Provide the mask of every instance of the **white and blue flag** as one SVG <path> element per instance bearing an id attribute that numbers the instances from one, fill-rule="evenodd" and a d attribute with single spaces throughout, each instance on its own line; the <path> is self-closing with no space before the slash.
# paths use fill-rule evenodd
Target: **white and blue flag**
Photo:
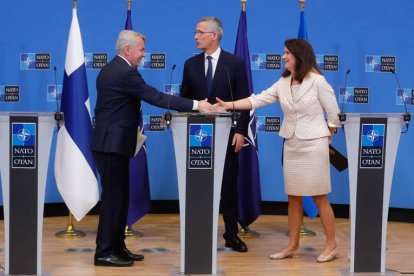
<path id="1" fill-rule="evenodd" d="M 55 176 L 58 189 L 66 204 L 76 220 L 80 220 L 95 206 L 99 199 L 99 194 L 96 170 L 92 154 L 89 147 L 92 129 L 89 98 L 87 84 L 86 71 L 84 61 L 84 54 L 81 35 L 76 8 L 73 8 L 73 12 L 71 25 L 67 47 L 61 106 L 61 110 L 64 114 L 64 124 L 60 129 L 57 136 L 56 152 L 55 159 Z"/>

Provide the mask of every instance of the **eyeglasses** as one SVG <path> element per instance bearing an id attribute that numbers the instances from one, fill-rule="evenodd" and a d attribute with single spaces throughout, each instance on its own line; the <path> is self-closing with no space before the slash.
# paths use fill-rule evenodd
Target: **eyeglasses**
<path id="1" fill-rule="evenodd" d="M 209 31 L 211 32 L 206 32 L 198 30 L 196 30 L 195 33 L 195 35 L 197 35 L 201 36 L 208 33 L 216 33 L 214 32 L 213 32 Z"/>

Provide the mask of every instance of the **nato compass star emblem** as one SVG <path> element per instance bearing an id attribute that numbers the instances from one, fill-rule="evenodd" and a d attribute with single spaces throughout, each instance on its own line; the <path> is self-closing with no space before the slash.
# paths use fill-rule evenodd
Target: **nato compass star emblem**
<path id="1" fill-rule="evenodd" d="M 348 89 L 345 89 L 343 96 L 344 100 L 344 102 L 348 102 L 347 101 L 350 96 L 352 96 L 349 92 L 348 94 Z"/>
<path id="2" fill-rule="evenodd" d="M 175 88 L 174 89 L 173 85 L 168 85 L 166 91 L 167 89 L 166 94 L 171 95 L 175 95 L 177 92 Z"/>
<path id="3" fill-rule="evenodd" d="M 53 88 L 52 94 L 55 99 L 59 98 L 58 97 L 59 92 L 58 91 L 56 88 Z"/>
<path id="4" fill-rule="evenodd" d="M 374 57 L 369 64 L 370 67 L 374 70 L 377 64 L 379 64 L 375 61 Z"/>
<path id="5" fill-rule="evenodd" d="M 201 143 L 202 142 L 204 142 L 207 138 L 208 135 L 206 131 L 202 129 L 197 130 L 194 136 L 197 141 Z"/>
<path id="6" fill-rule="evenodd" d="M 33 62 L 33 60 L 28 56 L 24 59 L 24 63 L 29 69 L 30 66 Z"/>
<path id="7" fill-rule="evenodd" d="M 264 121 L 259 120 L 262 118 L 259 118 L 256 122 L 256 129 L 260 131 L 264 130 L 265 126 L 266 125 L 262 122 Z"/>
<path id="8" fill-rule="evenodd" d="M 92 61 L 93 60 L 89 59 L 89 58 L 85 53 L 84 59 L 84 63 L 87 68 L 89 65 Z"/>
<path id="9" fill-rule="evenodd" d="M 374 129 L 373 129 L 369 131 L 367 135 L 367 137 L 370 142 L 374 142 L 377 141 L 380 135 L 379 132 Z"/>
<path id="10" fill-rule="evenodd" d="M 353 95 L 352 94 L 348 92 L 348 87 L 344 87 L 346 88 L 340 88 L 340 97 L 341 95 L 340 99 L 342 103 L 347 103 L 349 98 Z"/>
<path id="11" fill-rule="evenodd" d="M 213 143 L 213 138 L 214 140 L 213 133 L 214 129 L 213 124 L 200 124 L 196 123 L 198 124 L 189 124 L 189 133 L 188 131 L 189 137 L 189 146 L 192 147 L 212 147 Z"/>
<path id="12" fill-rule="evenodd" d="M 410 97 L 408 96 L 404 93 L 402 95 L 403 102 L 406 102 L 406 98 L 407 99 Z"/>
<path id="13" fill-rule="evenodd" d="M 19 139 L 20 140 L 23 142 L 27 141 L 30 137 L 31 135 L 30 131 L 25 128 L 23 128 L 18 131 L 17 136 Z"/>
<path id="14" fill-rule="evenodd" d="M 402 99 L 404 104 L 406 101 L 406 99 L 410 98 L 408 97 L 410 96 L 406 95 L 404 90 L 400 91 L 400 96 Z"/>
<path id="15" fill-rule="evenodd" d="M 261 60 L 260 56 L 258 56 L 255 62 L 258 67 L 260 67 L 260 65 L 261 65 L 263 61 Z"/>

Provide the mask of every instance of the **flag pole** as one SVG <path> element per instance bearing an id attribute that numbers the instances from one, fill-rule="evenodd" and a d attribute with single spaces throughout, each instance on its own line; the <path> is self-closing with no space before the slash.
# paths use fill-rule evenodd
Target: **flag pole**
<path id="1" fill-rule="evenodd" d="M 243 12 L 246 12 L 246 4 L 247 0 L 241 0 L 241 8 Z"/>
<path id="2" fill-rule="evenodd" d="M 300 11 L 304 11 L 305 9 L 305 4 L 306 0 L 298 0 L 300 4 Z"/>
<path id="3" fill-rule="evenodd" d="M 238 233 L 238 236 L 244 238 L 249 238 L 256 237 L 260 236 L 260 233 L 256 231 L 251 229 L 247 226 L 241 228 Z M 240 0 L 241 2 L 241 8 L 242 12 L 246 12 L 246 6 L 247 0 Z"/>
<path id="4" fill-rule="evenodd" d="M 135 238 L 143 237 L 144 235 L 144 233 L 140 231 L 133 229 L 132 226 L 128 226 L 128 224 L 125 228 L 125 236 L 130 237 L 137 237 Z"/>
<path id="5" fill-rule="evenodd" d="M 300 236 L 316 236 L 316 233 L 313 231 L 306 228 L 303 222 L 302 221 L 302 226 L 300 230 Z M 303 12 L 305 11 L 305 4 L 306 0 L 298 0 L 298 1 L 300 4 L 300 11 Z"/>
<path id="6" fill-rule="evenodd" d="M 79 237 L 83 237 L 86 235 L 85 232 L 81 231 L 76 229 L 73 223 L 73 216 L 71 212 L 69 210 L 68 220 L 67 224 L 66 229 L 59 231 L 55 234 L 56 237 L 67 238 Z M 77 7 L 77 0 L 72 0 L 73 8 L 74 9 L 78 8 Z"/>
<path id="7" fill-rule="evenodd" d="M 68 222 L 66 229 L 58 232 L 55 235 L 56 237 L 65 238 L 84 237 L 86 234 L 82 231 L 76 229 L 73 224 L 73 217 L 71 213 L 69 211 Z"/>
<path id="8" fill-rule="evenodd" d="M 306 228 L 304 223 L 302 219 L 302 225 L 300 231 L 300 237 L 311 237 L 316 236 L 316 233 L 313 231 Z M 300 11 L 303 12 L 305 11 L 305 4 L 306 0 L 298 0 L 298 1 L 300 4 Z M 285 234 L 288 235 L 289 235 L 289 231 Z"/>
<path id="9" fill-rule="evenodd" d="M 135 230 L 130 226 L 126 225 L 125 228 L 125 236 L 130 237 L 143 237 L 144 235 L 143 233 L 137 230 Z M 131 10 L 131 8 L 132 0 L 127 0 L 127 11 L 130 12 Z"/>

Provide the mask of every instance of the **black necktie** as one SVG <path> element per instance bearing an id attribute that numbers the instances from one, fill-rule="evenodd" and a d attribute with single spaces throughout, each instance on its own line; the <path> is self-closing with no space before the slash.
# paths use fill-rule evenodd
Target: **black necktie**
<path id="1" fill-rule="evenodd" d="M 208 64 L 207 72 L 206 76 L 207 82 L 207 87 L 210 94 L 210 92 L 212 81 L 212 68 L 213 70 L 212 65 L 212 58 L 211 56 L 207 56 Z"/>

